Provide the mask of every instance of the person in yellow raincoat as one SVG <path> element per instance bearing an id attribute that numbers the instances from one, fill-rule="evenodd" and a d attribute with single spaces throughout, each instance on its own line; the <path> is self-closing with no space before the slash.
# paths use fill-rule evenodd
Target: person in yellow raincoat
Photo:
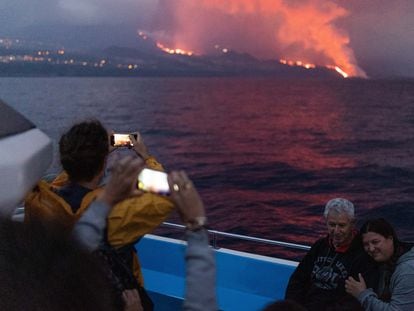
<path id="1" fill-rule="evenodd" d="M 59 142 L 59 150 L 61 163 L 64 171 L 51 182 L 40 181 L 25 199 L 25 222 L 38 221 L 54 221 L 64 230 L 71 231 L 75 223 L 102 191 L 101 181 L 104 175 L 106 163 L 110 150 L 108 132 L 98 120 L 90 120 L 73 125 L 61 138 Z M 143 279 L 134 245 L 142 236 L 151 231 L 163 222 L 169 215 L 174 208 L 174 204 L 168 197 L 151 193 L 145 192 L 139 196 L 135 196 L 124 200 L 115 205 L 107 219 L 106 237 L 109 244 L 116 249 L 124 248 L 132 253 L 131 268 L 140 285 L 143 286 Z M 150 155 L 139 133 L 136 138 L 131 135 L 131 147 L 135 152 L 145 163 L 146 167 L 158 170 L 163 170 L 162 166 L 154 157 Z"/>

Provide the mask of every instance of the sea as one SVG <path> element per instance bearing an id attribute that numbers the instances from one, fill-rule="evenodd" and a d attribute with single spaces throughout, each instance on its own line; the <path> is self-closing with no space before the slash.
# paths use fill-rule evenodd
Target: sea
<path id="1" fill-rule="evenodd" d="M 199 191 L 205 204 L 211 229 L 260 238 L 309 245 L 327 232 L 322 215 L 325 203 L 335 197 L 347 198 L 355 204 L 359 225 L 368 218 L 385 217 L 395 226 L 400 238 L 414 242 L 414 80 L 375 80 L 349 79 L 327 80 L 294 80 L 254 77 L 205 77 L 191 78 L 160 77 L 142 78 L 18 77 L 13 78 L 0 78 L 0 98 L 23 114 L 53 139 L 55 147 L 55 159 L 48 172 L 52 173 L 60 170 L 56 147 L 59 136 L 74 123 L 89 118 L 98 118 L 109 129 L 119 132 L 140 132 L 151 153 L 163 164 L 167 171 L 185 169 Z M 227 247 L 267 255 L 291 258 L 300 255 L 271 246 L 231 239 L 218 239 L 218 247 Z M 113 155 L 115 161 L 129 152 L 120 150 Z M 167 221 L 181 223 L 175 212 Z M 174 234 L 160 230 L 161 234 Z"/>

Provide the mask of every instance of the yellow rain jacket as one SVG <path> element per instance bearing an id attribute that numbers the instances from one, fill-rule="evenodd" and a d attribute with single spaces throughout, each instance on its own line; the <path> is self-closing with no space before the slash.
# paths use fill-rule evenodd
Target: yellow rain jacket
<path id="1" fill-rule="evenodd" d="M 115 205 L 108 216 L 108 222 L 107 234 L 110 245 L 116 248 L 124 246 L 128 244 L 135 243 L 137 240 L 157 227 L 166 219 L 174 208 L 174 204 L 169 198 L 151 193 L 145 193 L 140 196 L 129 198 Z M 62 228 L 69 231 L 102 190 L 102 188 L 95 189 L 90 192 L 83 198 L 80 208 L 74 214 L 69 204 L 65 200 L 55 193 L 54 189 L 58 189 L 68 183 L 68 176 L 64 171 L 51 183 L 40 181 L 33 190 L 25 199 L 25 222 L 29 222 L 35 220 L 41 220 L 52 221 L 59 224 Z M 134 252 L 133 265 L 133 272 L 140 284 L 143 286 L 143 280 L 138 259 Z M 151 157 L 146 160 L 146 166 L 153 169 L 163 170 L 162 165 L 157 162 L 155 158 Z"/>

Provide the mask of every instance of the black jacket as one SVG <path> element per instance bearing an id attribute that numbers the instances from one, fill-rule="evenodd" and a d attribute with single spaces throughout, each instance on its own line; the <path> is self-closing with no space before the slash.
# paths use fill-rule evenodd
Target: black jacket
<path id="1" fill-rule="evenodd" d="M 378 274 L 375 262 L 367 255 L 363 249 L 360 236 L 358 234 L 353 240 L 348 249 L 344 252 L 338 252 L 330 245 L 328 237 L 322 238 L 315 243 L 307 254 L 302 260 L 290 278 L 286 292 L 285 298 L 295 301 L 303 305 L 310 311 L 316 310 L 321 311 L 326 310 L 336 304 L 354 304 L 356 300 L 350 295 L 345 292 L 344 284 L 346 279 L 350 276 L 358 279 L 358 273 L 362 274 L 367 284 L 367 288 L 375 288 L 378 280 Z"/>

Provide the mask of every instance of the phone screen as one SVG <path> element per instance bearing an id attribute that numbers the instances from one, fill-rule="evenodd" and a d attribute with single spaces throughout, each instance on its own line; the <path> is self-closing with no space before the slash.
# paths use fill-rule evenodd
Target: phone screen
<path id="1" fill-rule="evenodd" d="M 167 173 L 160 171 L 144 168 L 141 172 L 138 177 L 138 188 L 141 190 L 161 194 L 169 194 L 170 192 L 169 186 L 167 178 Z"/>
<path id="2" fill-rule="evenodd" d="M 129 137 L 130 134 L 112 134 L 111 137 L 111 145 L 115 147 L 127 147 L 132 146 L 132 143 Z M 134 135 L 136 139 L 137 138 L 137 134 L 135 133 L 131 134 Z"/>

